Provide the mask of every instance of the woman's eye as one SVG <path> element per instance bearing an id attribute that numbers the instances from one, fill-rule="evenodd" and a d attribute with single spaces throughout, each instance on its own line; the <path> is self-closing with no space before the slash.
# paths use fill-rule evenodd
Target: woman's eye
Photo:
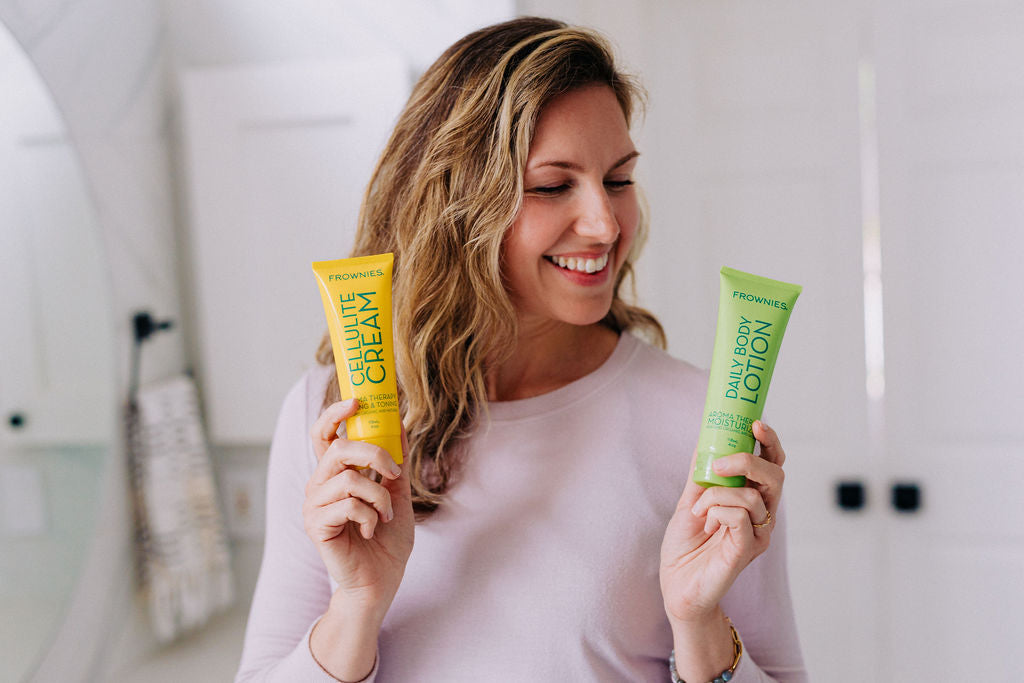
<path id="1" fill-rule="evenodd" d="M 569 184 L 561 184 L 559 185 L 545 186 L 535 187 L 528 191 L 531 193 L 542 195 L 556 195 L 565 191 L 569 188 Z"/>
<path id="2" fill-rule="evenodd" d="M 634 181 L 631 179 L 624 180 L 605 180 L 605 186 L 613 190 L 620 190 L 633 185 Z"/>

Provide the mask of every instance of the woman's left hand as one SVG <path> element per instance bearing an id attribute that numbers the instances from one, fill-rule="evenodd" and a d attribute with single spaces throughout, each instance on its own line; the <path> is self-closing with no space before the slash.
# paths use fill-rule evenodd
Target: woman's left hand
<path id="1" fill-rule="evenodd" d="M 719 603 L 742 570 L 754 559 L 768 548 L 784 480 L 783 466 L 785 454 L 775 431 L 757 420 L 752 430 L 761 447 L 761 454 L 738 453 L 718 459 L 714 464 L 715 473 L 724 476 L 744 475 L 747 479 L 747 487 L 711 487 L 706 489 L 693 482 L 692 475 L 696 452 L 690 470 L 691 474 L 664 535 L 661 551 L 660 581 L 666 611 L 670 619 L 682 623 L 698 623 L 716 613 Z"/>

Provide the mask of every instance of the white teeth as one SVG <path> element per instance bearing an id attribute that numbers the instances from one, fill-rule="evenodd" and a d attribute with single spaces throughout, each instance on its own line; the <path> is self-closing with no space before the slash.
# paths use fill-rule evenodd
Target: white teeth
<path id="1" fill-rule="evenodd" d="M 608 263 L 609 255 L 605 254 L 595 259 L 591 258 L 563 257 L 549 257 L 552 261 L 562 268 L 579 272 L 592 273 L 603 270 Z"/>

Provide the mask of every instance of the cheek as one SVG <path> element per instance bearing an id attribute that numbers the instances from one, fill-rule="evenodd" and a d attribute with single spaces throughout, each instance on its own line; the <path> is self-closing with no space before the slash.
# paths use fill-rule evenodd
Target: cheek
<path id="1" fill-rule="evenodd" d="M 505 240 L 503 252 L 503 258 L 507 260 L 511 267 L 528 265 L 534 263 L 551 245 L 550 231 L 548 227 L 550 222 L 548 215 L 531 207 L 524 207 L 513 224 Z"/>
<path id="2" fill-rule="evenodd" d="M 632 201 L 623 203 L 616 212 L 616 216 L 618 221 L 620 232 L 618 255 L 621 263 L 628 255 L 633 243 L 639 228 L 640 214 L 639 205 L 634 197 Z"/>
<path id="3" fill-rule="evenodd" d="M 522 216 L 512 226 L 503 244 L 501 256 L 501 269 L 508 289 L 513 293 L 521 290 L 532 272 L 537 268 L 538 253 L 531 242 L 531 236 L 528 222 L 521 220 Z"/>

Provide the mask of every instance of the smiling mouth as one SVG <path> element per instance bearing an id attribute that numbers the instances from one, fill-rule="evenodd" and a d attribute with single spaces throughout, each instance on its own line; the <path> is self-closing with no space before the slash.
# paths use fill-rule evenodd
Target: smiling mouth
<path id="1" fill-rule="evenodd" d="M 607 266 L 609 259 L 609 253 L 606 253 L 597 258 L 547 256 L 543 257 L 555 265 L 566 270 L 582 273 L 590 274 L 598 272 L 602 270 Z"/>

